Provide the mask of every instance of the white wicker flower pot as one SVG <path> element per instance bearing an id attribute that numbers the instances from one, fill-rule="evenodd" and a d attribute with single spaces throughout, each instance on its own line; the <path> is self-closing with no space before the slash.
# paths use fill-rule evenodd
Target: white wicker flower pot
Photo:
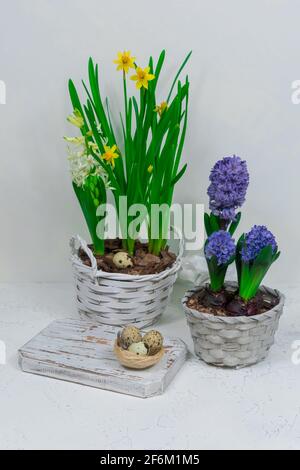
<path id="1" fill-rule="evenodd" d="M 275 307 L 265 313 L 250 317 L 245 316 L 237 317 L 220 317 L 190 309 L 186 304 L 189 298 L 197 291 L 204 286 L 188 291 L 182 301 L 193 340 L 195 353 L 199 358 L 209 364 L 221 367 L 242 368 L 259 362 L 267 356 L 269 350 L 274 343 L 275 334 L 278 328 L 280 318 L 283 312 L 285 297 L 278 291 L 265 287 L 261 287 L 262 291 L 277 297 L 279 302 Z"/>
<path id="2" fill-rule="evenodd" d="M 98 270 L 96 260 L 86 243 L 78 236 L 70 241 L 72 255 L 71 259 L 75 281 L 79 314 L 101 324 L 121 326 L 129 324 L 134 324 L 140 328 L 148 327 L 156 322 L 165 310 L 180 268 L 183 252 L 183 239 L 178 240 L 178 246 L 171 250 L 177 254 L 177 259 L 171 267 L 160 273 L 149 275 L 131 275 L 119 273 L 110 273 Z M 84 265 L 78 255 L 78 251 L 80 247 L 85 251 L 91 262 L 91 267 Z"/>

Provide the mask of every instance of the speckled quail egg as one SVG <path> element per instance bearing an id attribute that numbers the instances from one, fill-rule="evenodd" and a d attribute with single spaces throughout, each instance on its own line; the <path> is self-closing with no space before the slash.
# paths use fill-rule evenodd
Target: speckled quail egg
<path id="1" fill-rule="evenodd" d="M 142 341 L 142 336 L 138 328 L 134 326 L 130 325 L 127 325 L 122 331 L 120 337 L 120 341 L 121 345 L 124 349 L 128 349 L 130 345 L 134 343 L 138 343 Z"/>
<path id="2" fill-rule="evenodd" d="M 134 266 L 133 265 L 133 263 L 131 259 L 128 254 L 129 253 L 123 252 L 118 252 L 114 255 L 113 259 L 113 263 L 119 268 L 123 269 Z"/>
<path id="3" fill-rule="evenodd" d="M 128 350 L 128 351 L 140 356 L 146 356 L 148 353 L 148 351 L 144 343 L 142 341 L 140 342 L 131 344 Z"/>
<path id="4" fill-rule="evenodd" d="M 148 350 L 149 355 L 154 355 L 160 351 L 163 345 L 163 337 L 160 332 L 159 332 L 155 330 L 151 330 L 150 332 L 146 333 L 144 337 L 143 338 L 143 342 Z"/>

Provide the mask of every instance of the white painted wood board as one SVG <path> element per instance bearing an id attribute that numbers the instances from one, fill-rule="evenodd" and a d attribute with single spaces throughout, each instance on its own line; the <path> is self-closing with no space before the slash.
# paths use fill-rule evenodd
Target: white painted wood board
<path id="1" fill-rule="evenodd" d="M 165 338 L 164 344 L 166 352 L 162 360 L 156 365 L 151 368 L 139 371 L 127 369 L 118 362 L 113 351 L 114 342 L 119 328 L 96 324 L 88 320 L 73 319 L 55 321 L 42 331 L 19 350 L 19 363 L 22 371 L 90 386 L 143 398 L 155 396 L 163 393 L 185 361 L 187 353 L 186 345 L 178 338 Z"/>

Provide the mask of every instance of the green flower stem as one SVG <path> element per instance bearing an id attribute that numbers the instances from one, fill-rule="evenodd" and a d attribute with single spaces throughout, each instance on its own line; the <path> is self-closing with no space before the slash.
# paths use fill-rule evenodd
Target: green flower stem
<path id="1" fill-rule="evenodd" d="M 98 237 L 94 237 L 93 239 L 94 253 L 97 255 L 104 255 L 105 251 L 104 240 L 99 239 Z"/>
<path id="2" fill-rule="evenodd" d="M 218 279 L 211 279 L 210 287 L 212 291 L 216 293 L 221 291 L 223 289 L 224 285 L 224 280 Z"/>
<path id="3" fill-rule="evenodd" d="M 130 255 L 133 256 L 135 252 L 135 240 L 130 238 L 128 238 L 127 241 L 127 250 Z"/>
<path id="4" fill-rule="evenodd" d="M 157 256 L 160 254 L 161 250 L 161 242 L 162 242 L 159 238 L 158 240 L 154 240 L 152 243 L 152 248 L 151 253 Z"/>
<path id="5" fill-rule="evenodd" d="M 228 267 L 228 265 L 218 265 L 217 262 L 216 257 L 212 257 L 211 259 L 206 259 L 209 273 L 210 277 L 210 287 L 213 292 L 220 292 L 223 288 L 226 275 Z"/>
<path id="6" fill-rule="evenodd" d="M 226 270 L 223 271 L 217 275 L 218 276 L 210 274 L 210 286 L 212 291 L 215 292 L 219 292 L 223 289 L 224 285 L 225 278 L 226 274 Z"/>
<path id="7" fill-rule="evenodd" d="M 229 221 L 219 218 L 219 221 L 220 229 L 226 231 L 229 225 Z"/>
<path id="8" fill-rule="evenodd" d="M 125 118 L 127 122 L 128 108 L 128 104 L 127 93 L 126 76 L 125 72 L 123 70 L 123 86 L 124 94 L 125 110 Z"/>

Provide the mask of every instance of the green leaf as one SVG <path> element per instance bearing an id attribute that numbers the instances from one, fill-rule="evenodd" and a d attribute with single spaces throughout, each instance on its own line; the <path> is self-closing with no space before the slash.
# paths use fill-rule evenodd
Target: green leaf
<path id="1" fill-rule="evenodd" d="M 100 136 L 99 138 L 99 136 L 96 125 L 95 118 L 92 107 L 90 102 L 88 101 L 86 106 L 85 107 L 85 111 L 89 121 L 91 128 L 92 129 L 94 138 L 101 152 L 102 154 L 104 149 Z M 119 183 L 119 182 L 116 178 L 114 173 L 111 168 L 110 165 L 106 164 L 101 158 L 94 156 L 96 159 L 109 175 L 109 178 L 113 186 L 117 190 L 117 194 L 120 194 L 121 190 Z"/>
<path id="2" fill-rule="evenodd" d="M 226 275 L 228 267 L 227 265 L 218 265 L 217 260 L 215 256 L 214 256 L 210 259 L 206 259 L 209 273 L 210 277 L 210 286 L 213 292 L 218 292 L 223 288 Z"/>
<path id="3" fill-rule="evenodd" d="M 240 295 L 245 301 L 249 300 L 255 296 L 264 278 L 273 262 L 272 260 L 273 256 L 273 251 L 270 245 L 263 248 L 258 255 L 252 262 L 248 263 L 241 261 L 242 265 L 242 274 L 240 290 Z M 247 276 L 243 275 L 246 271 Z"/>
<path id="4" fill-rule="evenodd" d="M 273 263 L 280 257 L 281 253 L 282 252 L 277 252 L 275 253 L 274 254 L 272 260 Z"/>
<path id="5" fill-rule="evenodd" d="M 212 233 L 220 230 L 220 222 L 219 217 L 211 213 L 210 216 L 210 222 L 212 230 Z"/>
<path id="6" fill-rule="evenodd" d="M 106 100 L 105 99 L 107 113 L 109 124 L 111 135 L 112 135 L 115 142 L 116 142 L 116 141 L 113 128 L 111 120 L 109 104 L 109 101 L 107 97 Z"/>
<path id="7" fill-rule="evenodd" d="M 233 236 L 236 230 L 237 229 L 241 219 L 241 212 L 239 212 L 236 216 L 236 217 L 235 221 L 232 222 L 229 228 L 229 230 L 228 230 L 231 235 L 232 236 Z"/>
<path id="8" fill-rule="evenodd" d="M 187 93 L 185 100 L 186 100 L 184 122 L 180 140 L 178 147 L 178 149 L 176 155 L 174 168 L 176 172 L 177 171 L 180 159 L 181 159 L 182 152 L 186 134 L 187 127 L 188 109 L 188 105 L 189 101 Z M 188 78 L 186 78 L 186 84 L 187 90 L 189 89 L 189 85 Z M 181 91 L 182 93 L 182 88 Z"/>
<path id="9" fill-rule="evenodd" d="M 132 99 L 133 105 L 135 111 L 136 121 L 136 125 L 138 125 L 139 118 L 139 114 L 138 105 L 135 97 L 133 95 Z"/>
<path id="10" fill-rule="evenodd" d="M 85 135 L 88 130 L 88 127 L 80 100 L 75 86 L 72 80 L 70 79 L 68 83 L 69 93 L 70 97 L 74 110 L 76 110 L 76 109 L 80 112 L 82 117 L 83 117 L 85 125 L 83 129 L 81 129 L 82 134 Z"/>
<path id="11" fill-rule="evenodd" d="M 73 182 L 73 187 L 87 224 L 93 243 L 96 254 L 104 254 L 104 232 L 101 238 L 98 237 L 97 230 L 98 223 L 105 218 L 105 214 L 103 217 L 98 217 L 96 213 L 98 205 L 102 204 L 106 204 L 106 190 L 102 178 L 90 174 L 86 181 L 84 187 L 79 187 Z"/>
<path id="12" fill-rule="evenodd" d="M 241 251 L 243 246 L 245 242 L 245 234 L 243 234 L 238 241 L 236 248 L 236 254 L 235 256 L 236 264 L 237 271 L 238 283 L 240 287 L 241 281 L 242 266 Z"/>
<path id="13" fill-rule="evenodd" d="M 163 50 L 160 55 L 155 69 L 155 85 L 157 84 L 160 74 L 165 58 L 165 50 Z"/>
<path id="14" fill-rule="evenodd" d="M 242 263 L 241 266 L 241 271 L 239 283 L 239 294 L 243 299 L 248 300 L 248 291 L 249 285 L 251 281 L 250 268 L 248 263 Z"/>
<path id="15" fill-rule="evenodd" d="M 186 64 L 188 61 L 192 53 L 192 51 L 191 50 L 183 62 L 178 71 L 175 77 L 170 90 L 167 100 L 168 103 L 170 99 L 175 85 L 177 81 L 177 80 Z"/>
<path id="16" fill-rule="evenodd" d="M 187 164 L 186 163 L 183 167 L 173 180 L 172 179 L 171 185 L 173 186 L 181 179 L 185 172 L 187 168 Z"/>
<path id="17" fill-rule="evenodd" d="M 272 264 L 273 250 L 271 245 L 269 245 L 261 249 L 261 250 L 253 262 L 253 270 L 257 269 L 258 268 L 266 268 L 268 269 L 271 265 Z"/>
<path id="18" fill-rule="evenodd" d="M 110 146 L 115 143 L 112 139 L 110 132 L 109 125 L 105 112 L 100 93 L 99 85 L 98 80 L 98 69 L 94 67 L 92 58 L 90 58 L 88 66 L 89 80 L 93 101 L 97 116 L 101 125 L 103 129 L 104 134 L 108 137 Z"/>
<path id="19" fill-rule="evenodd" d="M 204 223 L 207 236 L 208 238 L 213 232 L 211 227 L 210 218 L 210 217 L 208 213 L 205 213 L 204 216 Z"/>

